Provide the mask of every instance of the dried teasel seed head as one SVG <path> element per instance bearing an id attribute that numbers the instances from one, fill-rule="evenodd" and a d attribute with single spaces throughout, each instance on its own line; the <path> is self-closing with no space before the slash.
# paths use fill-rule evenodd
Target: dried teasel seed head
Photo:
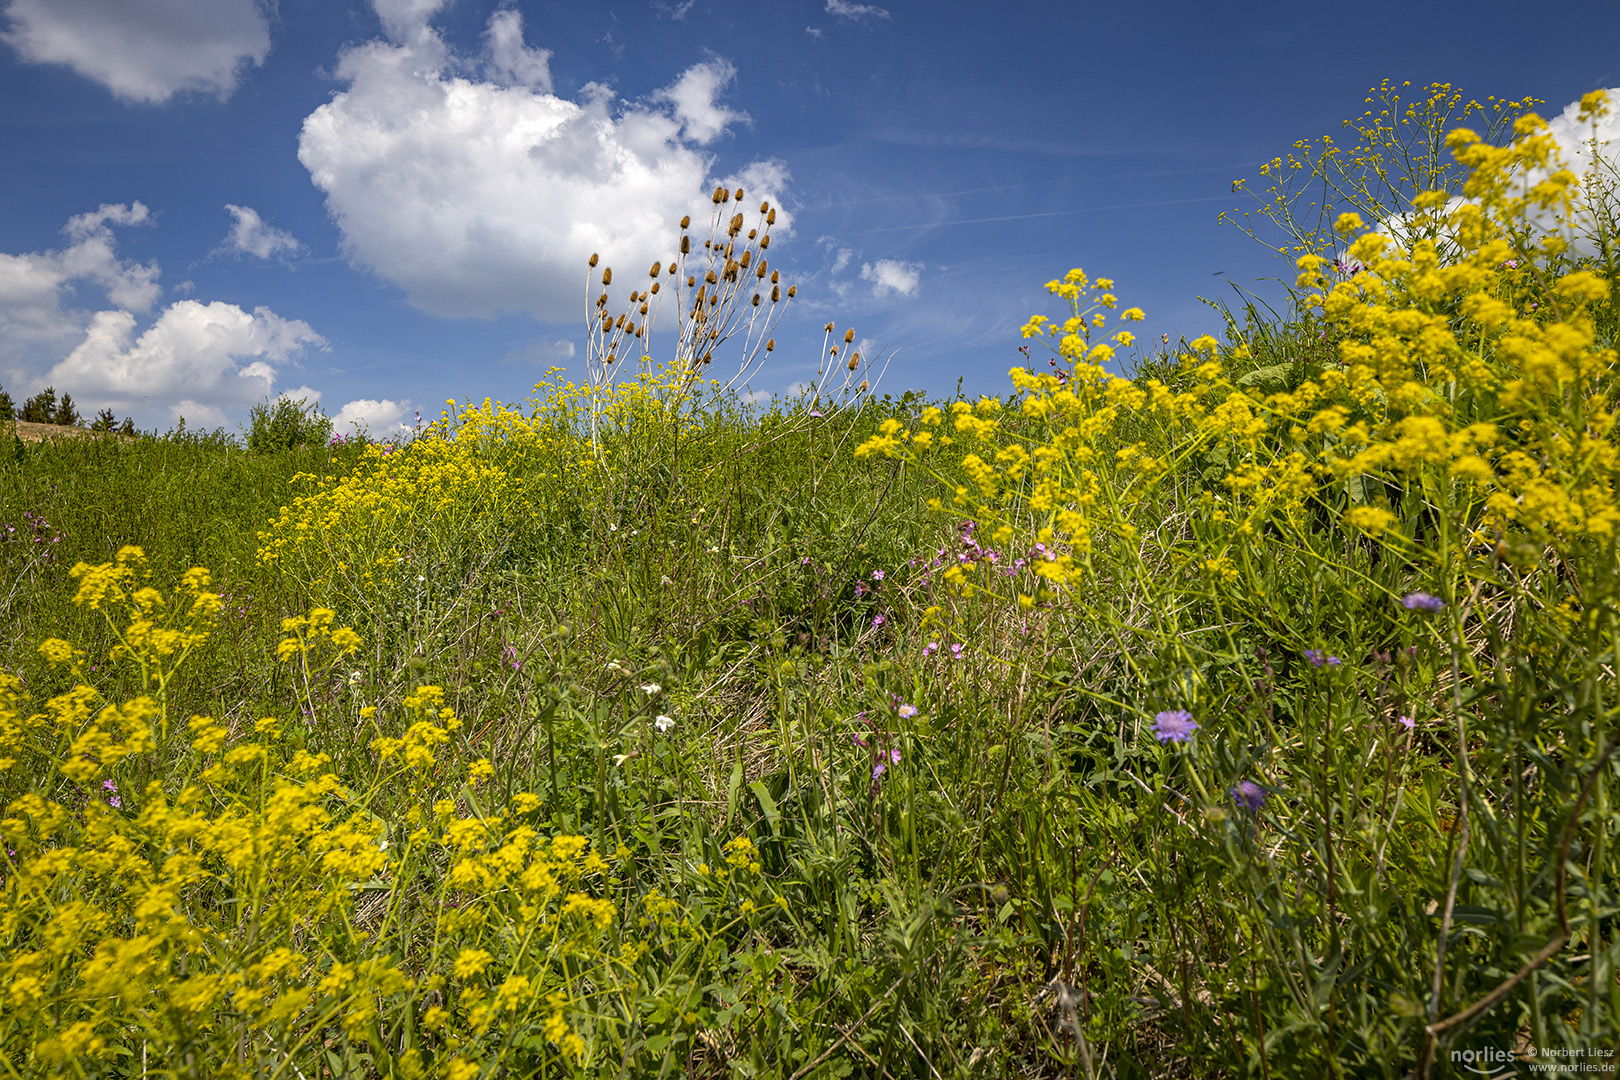
<path id="1" fill-rule="evenodd" d="M 824 331 L 829 334 L 833 332 L 835 327 L 833 322 L 829 322 L 824 326 Z"/>
<path id="2" fill-rule="evenodd" d="M 701 362 L 706 365 L 712 363 L 712 352 L 705 352 Z"/>
<path id="3" fill-rule="evenodd" d="M 770 209 L 768 201 L 762 201 L 759 208 L 759 213 L 763 214 L 767 213 Z"/>
<path id="4" fill-rule="evenodd" d="M 644 325 L 638 325 L 635 330 L 635 337 L 639 338 L 643 336 Z"/>
<path id="5" fill-rule="evenodd" d="M 758 267 L 756 269 L 756 279 L 764 279 L 768 270 L 766 263 L 762 260 Z"/>
<path id="6" fill-rule="evenodd" d="M 740 269 L 740 264 L 735 261 L 728 261 L 723 272 L 725 278 L 729 281 L 736 280 Z"/>
<path id="7" fill-rule="evenodd" d="M 717 187 L 711 196 L 713 204 L 718 205 L 729 197 L 725 189 Z"/>
<path id="8" fill-rule="evenodd" d="M 673 261 L 668 265 L 667 271 L 670 276 L 674 276 L 677 272 L 677 268 Z"/>
<path id="9" fill-rule="evenodd" d="M 846 366 L 847 370 L 851 372 L 855 371 L 860 361 L 860 354 L 856 352 L 852 353 Z"/>
<path id="10" fill-rule="evenodd" d="M 776 210 L 773 208 L 767 213 L 766 220 L 767 225 L 774 225 L 776 218 Z"/>
<path id="11" fill-rule="evenodd" d="M 759 243 L 760 249 L 769 248 L 770 238 L 768 235 L 760 238 Z"/>
<path id="12" fill-rule="evenodd" d="M 695 276 L 689 275 L 686 283 L 689 288 L 694 286 L 696 282 Z"/>
<path id="13" fill-rule="evenodd" d="M 683 231 L 688 228 L 690 224 L 690 216 L 683 216 L 680 222 L 680 227 Z"/>
<path id="14" fill-rule="evenodd" d="M 780 286 L 773 286 L 770 298 L 772 303 L 779 302 L 781 293 Z"/>
<path id="15" fill-rule="evenodd" d="M 858 386 L 858 391 L 863 393 L 868 391 L 870 386 L 869 381 L 864 378 Z"/>
<path id="16" fill-rule="evenodd" d="M 706 272 L 704 280 L 709 284 L 715 284 L 717 281 L 717 277 L 714 271 L 711 269 Z"/>
<path id="17" fill-rule="evenodd" d="M 770 352 L 774 350 L 775 343 L 774 338 L 767 340 L 766 348 L 766 352 Z"/>
<path id="18" fill-rule="evenodd" d="M 745 250 L 742 254 L 740 260 L 740 264 L 743 268 L 747 268 L 752 263 L 753 253 L 751 250 Z"/>
<path id="19" fill-rule="evenodd" d="M 757 238 L 757 229 L 750 229 L 747 235 L 747 239 L 751 241 Z"/>
<path id="20" fill-rule="evenodd" d="M 602 284 L 606 286 L 611 284 L 612 276 L 612 271 L 610 267 L 608 268 L 604 268 L 604 272 L 602 276 Z"/>
<path id="21" fill-rule="evenodd" d="M 593 253 L 588 260 L 588 266 L 593 269 L 598 263 L 599 257 L 597 253 Z"/>
<path id="22" fill-rule="evenodd" d="M 639 314 L 645 317 L 649 311 L 649 306 L 646 302 L 640 303 Z"/>
<path id="23" fill-rule="evenodd" d="M 652 295 L 657 295 L 660 290 L 660 283 L 656 282 L 651 286 L 650 291 Z"/>
<path id="24" fill-rule="evenodd" d="M 649 271 L 649 278 L 657 278 L 661 272 L 662 266 L 661 262 L 656 261 L 652 265 Z"/>
<path id="25" fill-rule="evenodd" d="M 596 302 L 596 306 L 600 308 L 605 306 L 607 301 L 607 294 L 605 293 L 599 296 Z"/>
<path id="26" fill-rule="evenodd" d="M 743 199 L 744 195 L 744 189 L 740 187 L 734 192 L 734 197 L 739 201 Z"/>
<path id="27" fill-rule="evenodd" d="M 615 323 L 615 329 L 622 329 L 625 324 L 625 315 L 620 314 Z"/>
<path id="28" fill-rule="evenodd" d="M 758 307 L 761 302 L 761 295 L 757 292 L 753 294 L 751 303 L 753 307 Z"/>
<path id="29" fill-rule="evenodd" d="M 708 298 L 709 305 L 713 306 L 717 304 L 719 299 L 718 290 Z"/>
<path id="30" fill-rule="evenodd" d="M 723 254 L 725 258 L 730 259 L 733 257 L 734 249 L 734 245 L 732 242 L 728 242 L 724 247 Z"/>
<path id="31" fill-rule="evenodd" d="M 734 215 L 729 224 L 728 235 L 734 236 L 741 232 L 743 225 L 743 215 L 739 213 Z"/>
<path id="32" fill-rule="evenodd" d="M 844 339 L 845 343 L 852 343 L 856 334 L 852 327 L 845 332 Z"/>
<path id="33" fill-rule="evenodd" d="M 605 364 L 610 365 L 616 361 L 616 354 L 610 351 L 606 358 Z"/>
<path id="34" fill-rule="evenodd" d="M 773 285 L 778 284 L 780 279 L 779 271 L 771 271 L 770 280 Z"/>
<path id="35" fill-rule="evenodd" d="M 796 296 L 796 285 L 790 286 L 787 292 L 788 297 L 792 298 Z"/>

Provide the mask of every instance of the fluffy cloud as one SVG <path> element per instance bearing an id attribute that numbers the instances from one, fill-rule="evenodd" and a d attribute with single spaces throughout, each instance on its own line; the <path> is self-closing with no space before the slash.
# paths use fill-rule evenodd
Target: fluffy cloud
<path id="1" fill-rule="evenodd" d="M 537 341 L 525 346 L 511 350 L 502 358 L 504 362 L 521 363 L 540 365 L 562 364 L 572 359 L 576 353 L 575 341 L 564 339 L 551 341 Z"/>
<path id="2" fill-rule="evenodd" d="M 183 300 L 170 305 L 145 332 L 136 337 L 137 317 L 128 311 L 102 311 L 93 315 L 82 342 L 46 376 L 51 385 L 70 391 L 92 408 L 111 407 L 116 412 L 149 412 L 167 404 L 172 420 L 184 415 L 193 425 L 204 414 L 222 424 L 225 409 L 242 409 L 270 395 L 277 367 L 294 361 L 307 345 L 324 345 L 324 340 L 302 321 L 284 319 L 262 306 L 250 314 L 232 303 Z"/>
<path id="3" fill-rule="evenodd" d="M 305 322 L 284 319 L 262 307 L 250 313 L 231 303 L 180 300 L 148 320 L 161 295 L 158 266 L 118 258 L 113 228 L 149 224 L 152 215 L 142 203 L 105 205 L 70 219 L 62 231 L 68 242 L 62 249 L 24 254 L 0 254 L 0 363 L 13 398 L 49 384 L 74 396 L 82 412 L 108 407 L 149 424 L 185 417 L 191 426 L 224 424 L 227 410 L 241 409 L 269 395 L 279 371 L 293 365 L 306 347 L 325 343 Z"/>
<path id="4" fill-rule="evenodd" d="M 152 215 L 142 203 L 108 204 L 69 220 L 61 231 L 70 243 L 58 250 L 15 255 L 0 252 L 0 364 L 4 364 L 12 381 L 25 377 L 40 356 L 63 356 L 83 335 L 90 313 L 74 305 L 80 286 L 98 287 L 110 303 L 126 311 L 147 312 L 161 294 L 158 266 L 118 259 L 112 227 L 148 224 Z"/>
<path id="5" fill-rule="evenodd" d="M 888 10 L 873 5 L 848 2 L 848 0 L 826 0 L 825 11 L 832 15 L 852 21 L 862 21 L 870 19 L 889 20 L 891 16 Z"/>
<path id="6" fill-rule="evenodd" d="M 517 11 L 500 11 L 491 19 L 479 80 L 466 75 L 478 65 L 451 55 L 427 21 L 438 5 L 430 0 L 376 0 L 390 41 L 370 41 L 343 52 L 335 71 L 348 87 L 304 120 L 298 156 L 325 197 L 351 260 L 404 289 L 413 305 L 431 313 L 462 318 L 525 310 L 548 322 L 573 322 L 583 312 L 585 264 L 591 253 L 626 272 L 672 256 L 675 222 L 685 214 L 707 217 L 712 160 L 703 150 L 740 116 L 715 101 L 735 73 L 716 59 L 695 66 L 647 103 L 617 107 L 610 89 L 589 84 L 575 102 L 550 93 L 539 76 L 547 54 L 524 45 Z M 746 187 L 749 203 L 768 198 L 774 205 L 788 178 L 780 164 L 766 162 L 717 181 Z M 779 210 L 777 231 L 786 231 L 790 220 Z M 622 273 L 625 290 L 637 275 Z"/>
<path id="7" fill-rule="evenodd" d="M 270 259 L 282 254 L 295 255 L 304 246 L 288 232 L 266 225 L 256 211 L 248 207 L 226 204 L 224 208 L 232 214 L 234 223 L 226 239 L 226 250 L 263 259 Z"/>
<path id="8" fill-rule="evenodd" d="M 157 105 L 186 90 L 228 96 L 234 90 L 245 66 L 262 64 L 271 47 L 269 26 L 260 0 L 10 0 L 4 11 L 10 25 L 0 35 L 27 61 L 66 65 L 78 73 L 102 84 L 120 99 Z"/>
<path id="9" fill-rule="evenodd" d="M 873 263 L 863 264 L 860 273 L 861 279 L 872 283 L 874 298 L 882 298 L 892 293 L 914 298 L 918 290 L 922 264 L 889 259 L 880 259 Z"/>
<path id="10" fill-rule="evenodd" d="M 403 427 L 402 418 L 411 405 L 409 400 L 396 401 L 388 399 L 356 399 L 345 404 L 333 418 L 333 432 L 342 433 L 357 430 L 378 434 Z"/>

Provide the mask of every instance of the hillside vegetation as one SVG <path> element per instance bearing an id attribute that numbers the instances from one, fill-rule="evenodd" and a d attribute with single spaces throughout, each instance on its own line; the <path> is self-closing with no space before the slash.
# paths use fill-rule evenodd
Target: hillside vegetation
<path id="1" fill-rule="evenodd" d="M 301 409 L 260 409 L 247 445 L 216 432 L 10 443 L 0 466 L 0 1073 L 89 1077 L 1009 1076 L 1446 1076 L 1531 1053 L 1596 1064 L 1620 1036 L 1615 852 L 1620 578 L 1612 177 L 1561 167 L 1546 128 L 1521 102 L 1479 111 L 1442 86 L 1412 105 L 1386 84 L 1352 151 L 1315 143 L 1271 164 L 1256 231 L 1280 223 L 1293 272 L 1287 309 L 1221 307 L 1223 334 L 1142 349 L 1126 291 L 1076 268 L 1050 283 L 1007 397 L 931 401 L 862 390 L 751 407 L 706 376 L 705 324 L 685 327 L 672 363 L 612 374 L 640 332 L 599 305 L 598 379 L 541 383 L 528 403 L 462 402 L 407 439 L 338 441 Z M 854 337 L 829 326 L 829 368 L 842 369 Z M 725 241 L 719 292 L 750 265 Z"/>

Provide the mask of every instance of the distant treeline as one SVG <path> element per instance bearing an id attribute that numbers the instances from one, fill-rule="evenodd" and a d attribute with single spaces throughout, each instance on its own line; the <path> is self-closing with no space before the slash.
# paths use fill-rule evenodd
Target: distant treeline
<path id="1" fill-rule="evenodd" d="M 18 420 L 24 422 L 76 427 L 83 426 L 83 419 L 70 395 L 65 393 L 59 398 L 54 388 L 49 386 L 25 401 L 19 410 L 8 391 L 0 387 L 0 422 Z M 111 409 L 103 408 L 89 426 L 96 431 L 117 431 L 122 434 L 133 435 L 135 430 L 132 418 L 126 417 L 120 424 Z"/>

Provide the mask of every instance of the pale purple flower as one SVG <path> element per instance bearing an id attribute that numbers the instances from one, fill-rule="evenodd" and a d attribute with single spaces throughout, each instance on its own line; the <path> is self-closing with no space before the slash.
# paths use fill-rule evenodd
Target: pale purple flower
<path id="1" fill-rule="evenodd" d="M 924 648 L 922 652 L 923 656 L 926 657 L 931 655 L 938 651 L 939 647 L 939 642 L 935 641 L 930 641 Z"/>
<path id="2" fill-rule="evenodd" d="M 882 626 L 886 620 L 882 613 L 876 613 L 872 620 L 872 626 L 875 628 Z"/>
<path id="3" fill-rule="evenodd" d="M 1328 655 L 1317 649 L 1306 649 L 1303 654 L 1306 660 L 1314 667 L 1320 668 L 1324 666 L 1335 667 L 1340 666 L 1341 660 L 1336 656 Z"/>
<path id="4" fill-rule="evenodd" d="M 884 580 L 886 572 L 881 569 L 877 569 L 872 572 L 871 576 L 873 580 L 880 581 Z"/>
<path id="5" fill-rule="evenodd" d="M 1179 742 L 1188 741 L 1199 726 L 1187 710 L 1166 710 L 1156 714 L 1151 730 L 1155 738 L 1162 743 Z"/>
<path id="6" fill-rule="evenodd" d="M 953 643 L 950 647 L 953 659 L 961 660 L 964 652 L 964 646 L 960 643 Z"/>
<path id="7" fill-rule="evenodd" d="M 919 711 L 917 707 L 908 703 L 898 707 L 898 716 L 904 719 L 908 719 L 917 715 Z"/>
<path id="8" fill-rule="evenodd" d="M 1401 602 L 1408 610 L 1419 610 L 1427 612 L 1438 612 L 1445 606 L 1443 601 L 1429 593 L 1418 591 L 1406 595 Z"/>
<path id="9" fill-rule="evenodd" d="M 1402 714 L 1397 717 L 1397 722 L 1409 730 L 1415 729 L 1415 720 L 1410 715 Z"/>
<path id="10" fill-rule="evenodd" d="M 1268 793 L 1266 789 L 1252 781 L 1244 780 L 1230 790 L 1230 796 L 1240 808 L 1253 812 L 1258 812 L 1262 807 L 1267 797 Z"/>
<path id="11" fill-rule="evenodd" d="M 114 809 L 121 809 L 121 800 L 117 792 L 117 785 L 113 779 L 109 778 L 103 781 L 103 789 L 111 793 L 106 801 L 108 806 Z"/>

